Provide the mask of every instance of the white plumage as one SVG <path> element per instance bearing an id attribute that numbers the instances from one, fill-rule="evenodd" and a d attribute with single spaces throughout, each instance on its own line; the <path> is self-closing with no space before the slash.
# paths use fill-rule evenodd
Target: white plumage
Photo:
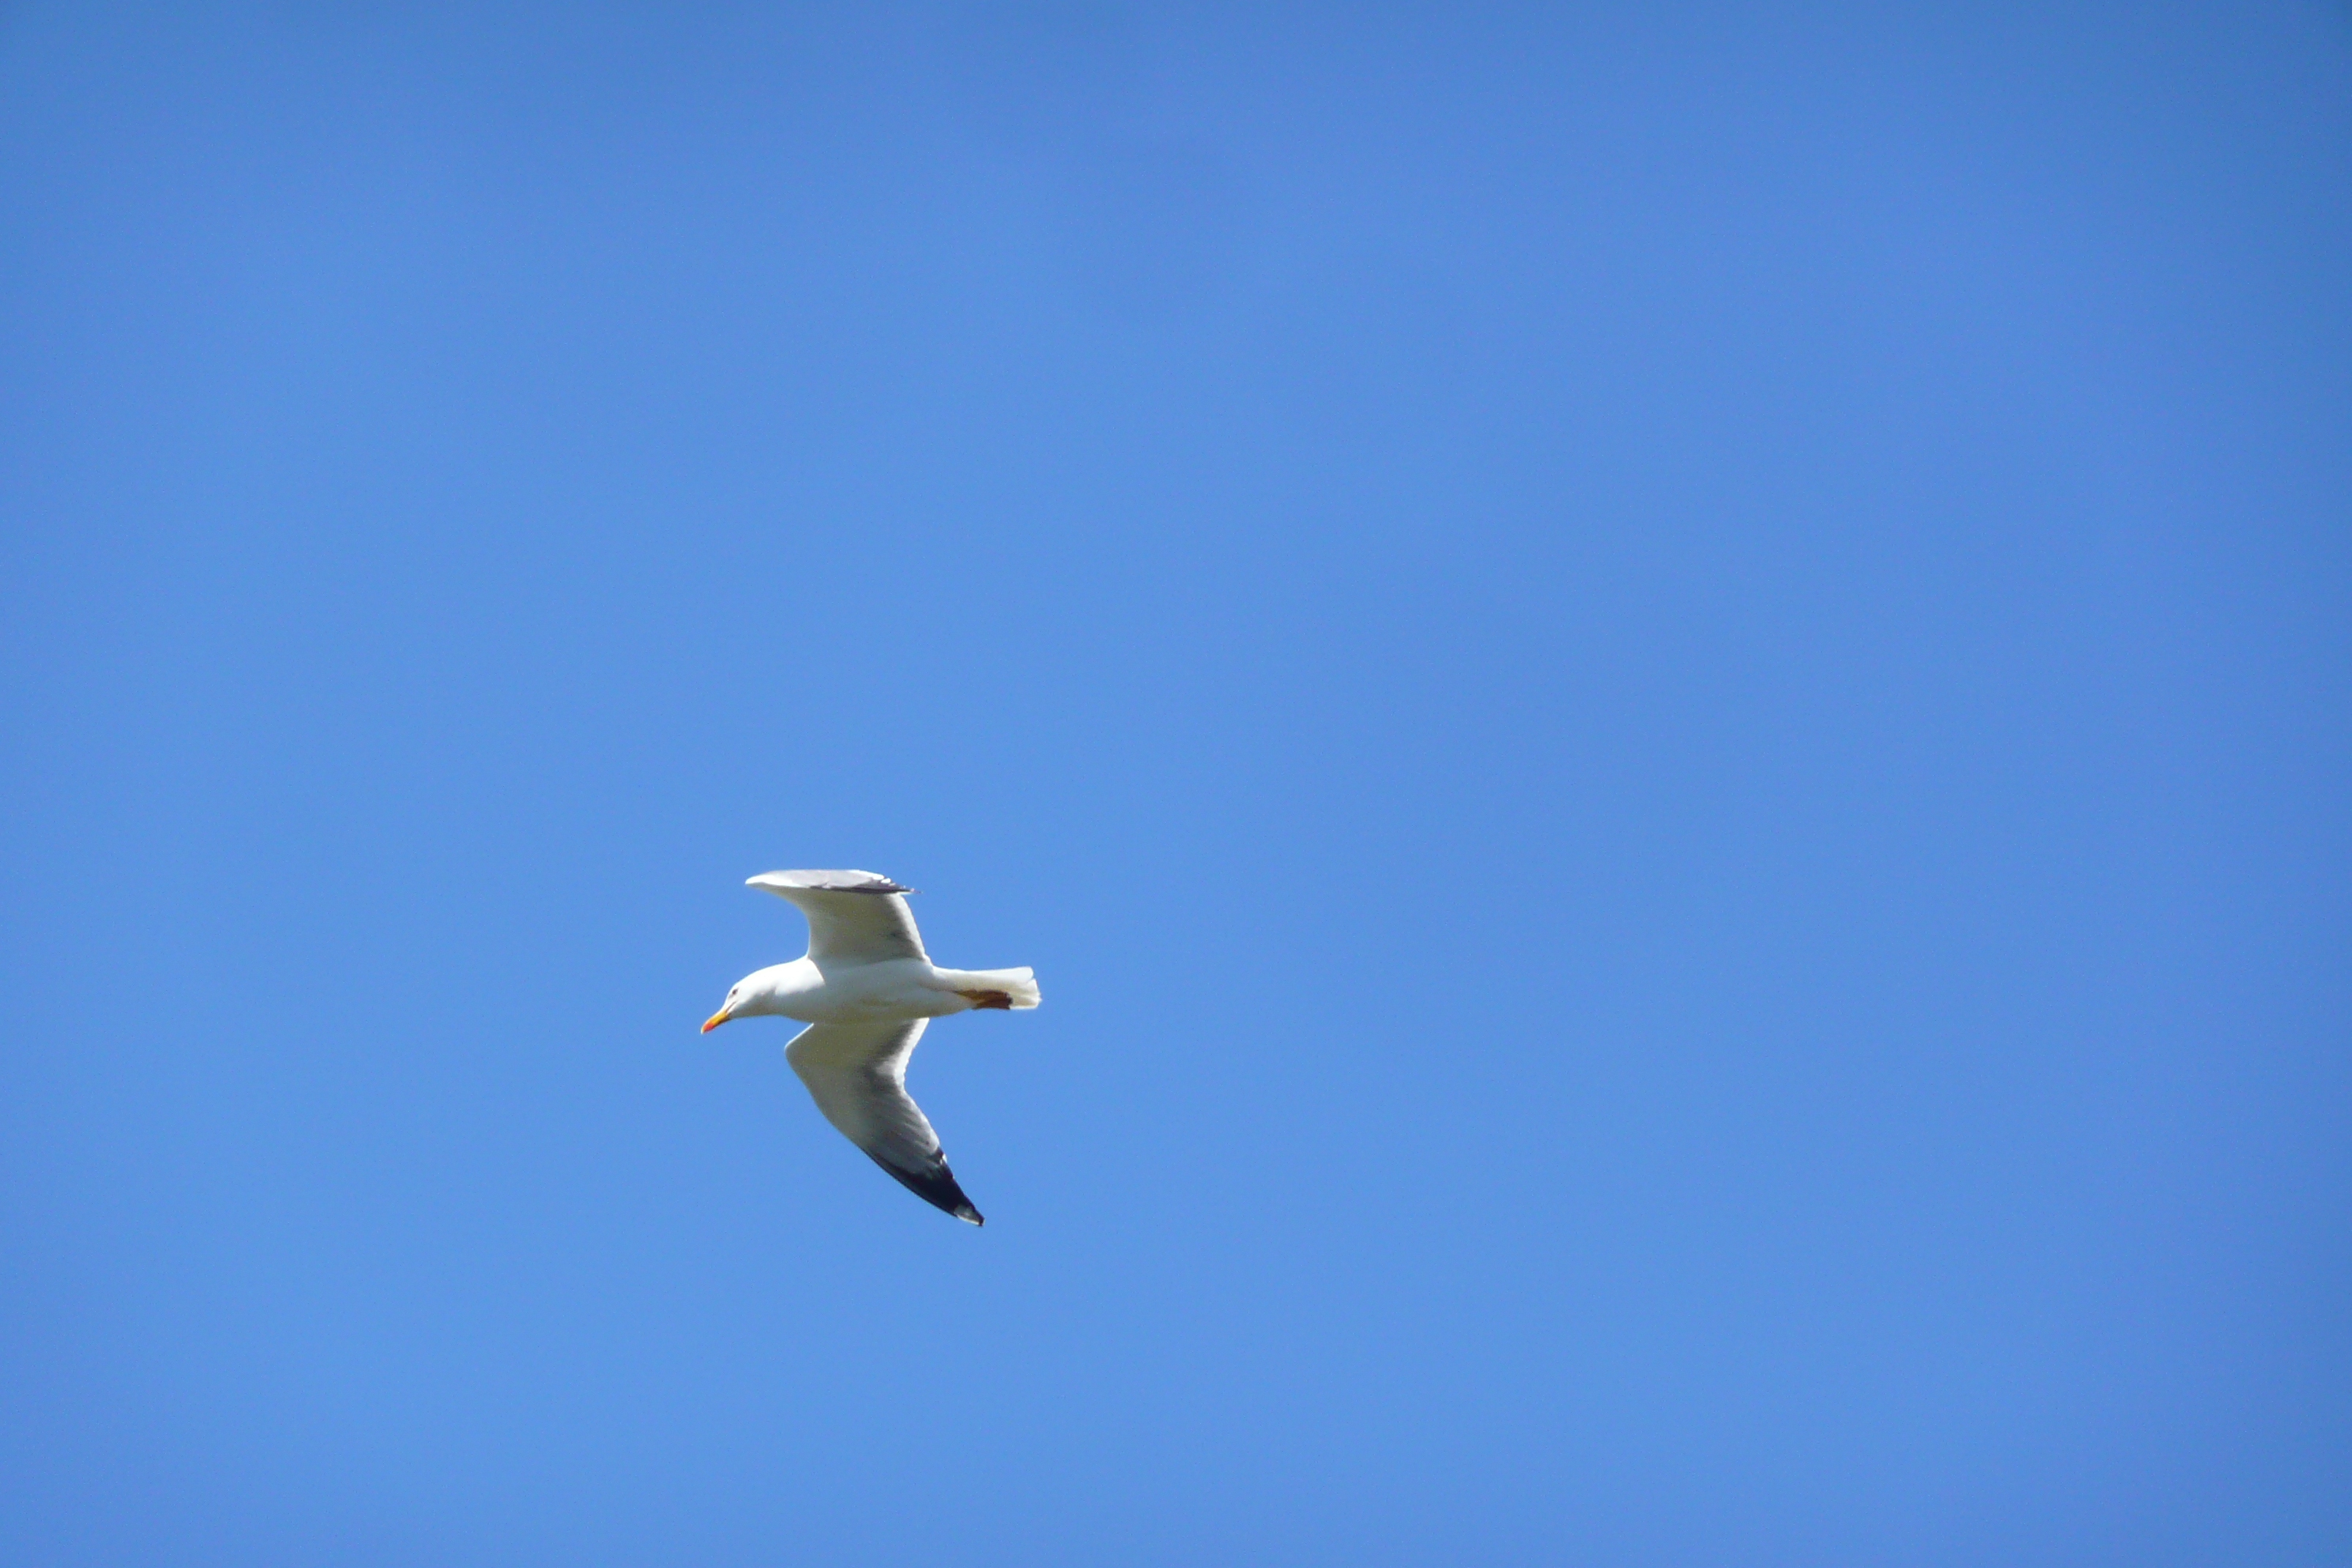
<path id="1" fill-rule="evenodd" d="M 747 882 L 799 906 L 810 924 L 810 951 L 802 959 L 760 970 L 732 986 L 722 1007 L 702 1026 L 705 1033 L 736 1017 L 773 1014 L 810 1025 L 787 1046 L 786 1057 L 828 1121 L 901 1183 L 933 1205 L 976 1226 L 984 1223 L 950 1171 L 933 1127 L 905 1089 L 906 1065 L 930 1018 L 977 1009 L 1027 1009 L 1038 1006 L 1041 994 L 1029 967 L 971 972 L 932 965 L 904 898 L 912 890 L 874 873 L 855 870 L 766 872 Z"/>

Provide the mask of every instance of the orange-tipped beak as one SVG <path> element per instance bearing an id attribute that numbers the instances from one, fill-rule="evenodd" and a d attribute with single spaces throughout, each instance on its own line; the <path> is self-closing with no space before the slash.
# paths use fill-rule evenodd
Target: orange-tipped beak
<path id="1" fill-rule="evenodd" d="M 701 1026 L 700 1032 L 706 1034 L 729 1020 L 730 1015 L 726 1009 L 722 1008 L 705 1022 Z"/>

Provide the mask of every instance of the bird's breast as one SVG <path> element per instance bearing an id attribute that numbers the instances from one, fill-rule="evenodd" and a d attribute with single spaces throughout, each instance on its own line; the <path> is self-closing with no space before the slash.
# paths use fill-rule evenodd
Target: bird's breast
<path id="1" fill-rule="evenodd" d="M 822 970 L 812 965 L 813 983 L 785 999 L 784 1015 L 806 1023 L 868 1023 L 938 1016 L 961 1010 L 967 1005 L 950 992 L 923 984 L 929 967 L 908 960 Z"/>

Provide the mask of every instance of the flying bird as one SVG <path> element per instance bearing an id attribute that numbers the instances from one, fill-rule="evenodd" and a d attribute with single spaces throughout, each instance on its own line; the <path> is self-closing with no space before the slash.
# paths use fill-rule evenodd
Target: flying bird
<path id="1" fill-rule="evenodd" d="M 907 1065 L 930 1018 L 977 1009 L 1034 1009 L 1042 998 L 1030 967 L 964 972 L 935 967 L 925 951 L 904 896 L 915 890 L 863 870 L 785 870 L 751 877 L 746 885 L 774 893 L 796 905 L 807 918 L 811 943 L 804 958 L 756 971 L 730 988 L 724 1005 L 701 1026 L 704 1034 L 737 1017 L 775 1014 L 808 1024 L 787 1046 L 785 1056 L 828 1121 L 898 1181 L 938 1207 L 976 1226 L 985 1223 L 950 1172 L 932 1126 L 904 1088 Z"/>

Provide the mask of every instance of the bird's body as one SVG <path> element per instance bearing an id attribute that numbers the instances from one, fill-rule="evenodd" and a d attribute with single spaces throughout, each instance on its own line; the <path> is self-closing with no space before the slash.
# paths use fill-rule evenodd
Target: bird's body
<path id="1" fill-rule="evenodd" d="M 705 1033 L 738 1016 L 776 1014 L 810 1025 L 787 1047 L 787 1058 L 828 1121 L 898 1181 L 938 1206 L 976 1226 L 983 1222 L 950 1172 L 934 1131 L 903 1087 L 907 1062 L 929 1019 L 966 1011 L 1034 1008 L 1041 995 L 1029 968 L 963 972 L 935 967 L 925 952 L 903 896 L 911 890 L 869 872 L 847 870 L 768 872 L 747 882 L 793 901 L 808 916 L 811 951 L 802 959 L 757 971 L 730 988 L 725 1005 L 702 1026 Z"/>
<path id="2" fill-rule="evenodd" d="M 940 969 L 924 959 L 897 959 L 865 964 L 821 964 L 806 957 L 756 972 L 741 984 L 757 988 L 772 1004 L 761 1010 L 810 1024 L 854 1024 L 933 1018 L 976 1009 L 1015 1006 L 1005 986 L 1027 972 L 972 972 Z"/>

